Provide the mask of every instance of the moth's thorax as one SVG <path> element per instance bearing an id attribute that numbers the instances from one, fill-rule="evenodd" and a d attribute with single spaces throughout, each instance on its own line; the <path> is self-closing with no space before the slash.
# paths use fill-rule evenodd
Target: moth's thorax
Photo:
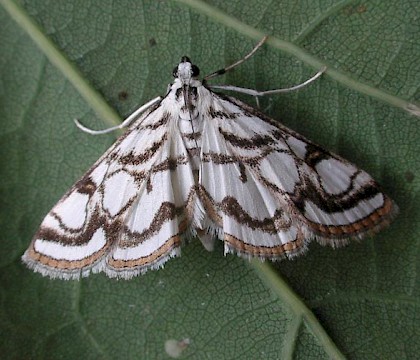
<path id="1" fill-rule="evenodd" d="M 177 125 L 190 158 L 193 169 L 198 169 L 200 163 L 201 141 L 201 136 L 203 128 L 203 113 L 204 109 L 203 104 L 203 92 L 209 91 L 203 87 L 201 81 L 194 79 L 189 79 L 188 84 L 179 78 L 176 78 L 167 97 L 172 104 L 173 115 L 174 115 L 178 118 Z"/>
<path id="2" fill-rule="evenodd" d="M 202 96 L 201 95 L 203 88 L 201 81 L 193 79 L 191 79 L 189 83 L 182 83 L 180 79 L 176 78 L 171 87 L 168 95 L 168 99 L 171 103 L 173 111 L 180 119 L 184 120 L 188 120 L 195 119 L 199 114 L 200 108 L 200 104 L 202 100 Z"/>

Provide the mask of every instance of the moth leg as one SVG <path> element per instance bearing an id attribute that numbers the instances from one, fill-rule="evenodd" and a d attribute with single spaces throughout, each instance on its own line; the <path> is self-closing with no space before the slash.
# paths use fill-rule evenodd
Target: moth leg
<path id="1" fill-rule="evenodd" d="M 102 130 L 93 130 L 84 126 L 80 123 L 78 119 L 73 119 L 77 127 L 88 134 L 95 135 L 105 134 L 114 131 L 118 129 L 122 129 L 127 127 L 134 121 L 139 117 L 139 115 L 155 104 L 162 100 L 160 96 L 153 99 L 140 107 L 136 110 L 124 120 L 121 124 Z"/>
<path id="2" fill-rule="evenodd" d="M 218 85 L 210 86 L 211 89 L 220 89 L 224 90 L 233 91 L 250 95 L 255 97 L 289 92 L 293 91 L 298 90 L 308 85 L 317 79 L 327 70 L 327 66 L 323 66 L 316 74 L 302 83 L 288 88 L 278 89 L 263 91 L 259 91 L 252 89 L 243 88 L 229 85 Z"/>
<path id="3" fill-rule="evenodd" d="M 268 36 L 264 36 L 256 46 L 246 55 L 241 59 L 234 63 L 224 68 L 218 70 L 204 77 L 204 81 L 206 81 L 210 79 L 223 74 L 235 67 L 241 64 L 248 59 L 265 43 L 268 38 Z"/>
<path id="4" fill-rule="evenodd" d="M 257 108 L 260 109 L 260 105 L 258 96 L 256 96 L 254 97 L 256 104 Z"/>

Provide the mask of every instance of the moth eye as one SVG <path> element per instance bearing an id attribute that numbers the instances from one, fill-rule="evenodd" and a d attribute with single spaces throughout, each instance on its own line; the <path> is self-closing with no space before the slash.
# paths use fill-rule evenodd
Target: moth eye
<path id="1" fill-rule="evenodd" d="M 192 65 L 192 77 L 196 77 L 198 76 L 200 72 L 199 68 L 195 65 Z"/>
<path id="2" fill-rule="evenodd" d="M 172 73 L 174 78 L 177 78 L 178 76 L 178 67 L 176 67 L 173 69 L 173 73 Z"/>

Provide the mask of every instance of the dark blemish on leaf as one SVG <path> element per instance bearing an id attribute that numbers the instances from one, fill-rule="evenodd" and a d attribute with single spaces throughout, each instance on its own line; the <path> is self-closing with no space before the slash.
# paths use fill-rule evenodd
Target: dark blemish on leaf
<path id="1" fill-rule="evenodd" d="M 127 99 L 129 95 L 127 91 L 123 90 L 118 93 L 118 98 L 120 101 L 124 101 L 127 100 Z"/>
<path id="2" fill-rule="evenodd" d="M 150 37 L 149 42 L 150 47 L 152 47 L 156 45 L 157 43 L 155 39 L 156 38 L 151 38 Z"/>
<path id="3" fill-rule="evenodd" d="M 343 10 L 344 14 L 350 16 L 356 14 L 361 14 L 367 11 L 367 6 L 363 4 L 362 4 L 355 6 L 356 5 L 352 5 L 344 8 Z"/>
<path id="4" fill-rule="evenodd" d="M 405 178 L 408 183 L 414 182 L 412 181 L 416 178 L 415 177 L 414 173 L 410 171 L 406 171 L 404 175 L 405 175 Z"/>
<path id="5" fill-rule="evenodd" d="M 363 13 L 367 11 L 367 9 L 366 5 L 362 5 L 364 4 L 360 5 L 356 8 L 356 10 L 359 14 Z"/>

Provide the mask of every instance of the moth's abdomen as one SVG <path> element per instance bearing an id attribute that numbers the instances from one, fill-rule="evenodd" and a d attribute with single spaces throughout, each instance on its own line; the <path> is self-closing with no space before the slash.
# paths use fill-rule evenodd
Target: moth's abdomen
<path id="1" fill-rule="evenodd" d="M 200 166 L 200 155 L 201 151 L 202 137 L 203 123 L 200 116 L 197 116 L 194 120 L 184 119 L 180 119 L 178 123 L 179 129 L 184 143 L 191 160 L 193 170 L 198 170 Z"/>

